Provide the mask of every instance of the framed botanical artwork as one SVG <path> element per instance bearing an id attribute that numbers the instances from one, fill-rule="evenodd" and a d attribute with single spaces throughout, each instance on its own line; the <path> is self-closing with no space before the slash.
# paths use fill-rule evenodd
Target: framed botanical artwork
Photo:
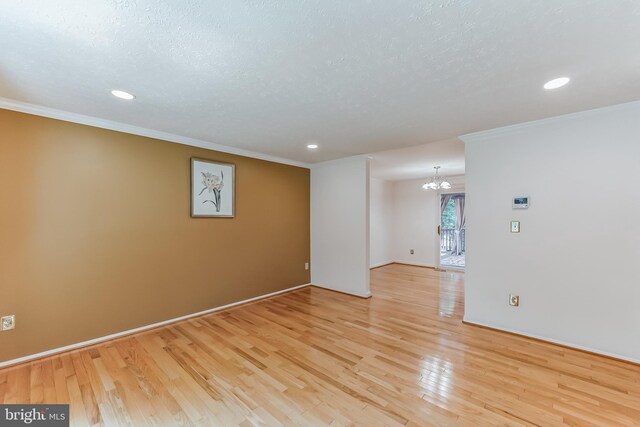
<path id="1" fill-rule="evenodd" d="M 191 158 L 191 217 L 225 217 L 230 218 L 234 217 L 235 209 L 235 165 L 196 158 Z"/>

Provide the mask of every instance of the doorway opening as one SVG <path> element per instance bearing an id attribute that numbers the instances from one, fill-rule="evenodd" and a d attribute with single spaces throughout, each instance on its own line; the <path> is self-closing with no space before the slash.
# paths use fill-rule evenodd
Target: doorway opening
<path id="1" fill-rule="evenodd" d="M 440 266 L 443 268 L 464 269 L 465 265 L 465 193 L 454 193 L 452 194 L 441 194 L 440 237 Z"/>

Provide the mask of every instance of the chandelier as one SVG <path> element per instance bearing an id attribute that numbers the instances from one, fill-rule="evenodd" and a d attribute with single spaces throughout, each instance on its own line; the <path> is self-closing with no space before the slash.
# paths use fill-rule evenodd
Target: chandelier
<path id="1" fill-rule="evenodd" d="M 439 175 L 438 172 L 441 167 L 439 166 L 434 167 L 435 171 L 435 176 L 426 182 L 422 187 L 424 189 L 430 189 L 434 190 L 443 189 L 450 189 L 451 185 L 446 178 Z"/>

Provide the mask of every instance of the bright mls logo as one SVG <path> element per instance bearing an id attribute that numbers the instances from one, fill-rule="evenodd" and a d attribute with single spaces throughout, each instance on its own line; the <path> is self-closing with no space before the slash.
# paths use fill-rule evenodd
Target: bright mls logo
<path id="1" fill-rule="evenodd" d="M 59 427 L 69 427 L 69 404 L 34 405 L 0 404 L 0 427 L 26 426 Z"/>

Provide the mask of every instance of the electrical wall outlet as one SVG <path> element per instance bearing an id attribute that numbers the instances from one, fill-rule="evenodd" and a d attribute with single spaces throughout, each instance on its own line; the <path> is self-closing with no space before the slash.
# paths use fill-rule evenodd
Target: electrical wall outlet
<path id="1" fill-rule="evenodd" d="M 411 249 L 410 252 L 411 255 L 415 254 L 414 253 L 414 249 Z"/>
<path id="2" fill-rule="evenodd" d="M 511 233 L 520 233 L 520 221 L 511 221 L 511 224 L 510 229 Z"/>
<path id="3" fill-rule="evenodd" d="M 8 315 L 10 316 L 5 316 L 0 318 L 0 326 L 2 331 L 4 331 L 11 330 L 15 328 L 15 315 Z"/>
<path id="4" fill-rule="evenodd" d="M 509 297 L 509 305 L 511 306 L 518 307 L 519 305 L 519 296 L 517 295 L 510 294 Z"/>
<path id="5" fill-rule="evenodd" d="M 309 270 L 309 263 L 307 262 L 305 262 L 305 270 Z"/>

